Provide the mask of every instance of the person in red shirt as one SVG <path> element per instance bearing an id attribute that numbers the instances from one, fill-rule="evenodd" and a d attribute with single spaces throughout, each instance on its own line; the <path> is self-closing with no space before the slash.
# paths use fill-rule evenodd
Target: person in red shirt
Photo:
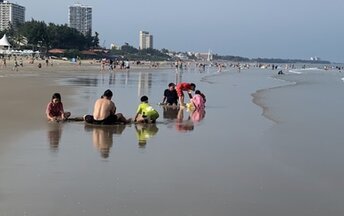
<path id="1" fill-rule="evenodd" d="M 71 114 L 70 112 L 64 112 L 63 103 L 62 105 L 61 99 L 61 95 L 58 93 L 54 93 L 52 97 L 50 102 L 48 103 L 46 111 L 46 114 L 49 121 L 60 121 L 65 120 L 69 118 Z"/>
<path id="2" fill-rule="evenodd" d="M 187 91 L 188 94 L 191 100 L 192 96 L 191 92 L 194 91 L 195 91 L 196 85 L 194 83 L 190 83 L 182 82 L 183 83 L 178 83 L 175 88 L 177 92 L 179 100 L 180 107 L 185 107 L 184 100 L 184 95 L 183 91 Z"/>

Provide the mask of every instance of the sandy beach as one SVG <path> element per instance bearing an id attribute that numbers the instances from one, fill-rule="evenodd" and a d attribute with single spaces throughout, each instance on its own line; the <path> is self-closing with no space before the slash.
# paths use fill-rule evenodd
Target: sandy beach
<path id="1" fill-rule="evenodd" d="M 0 69 L 0 84 L 1 88 L 0 95 L 2 102 L 0 109 L 4 122 L 0 127 L 1 139 L 13 138 L 30 130 L 40 129 L 46 125 L 45 112 L 46 106 L 54 92 L 61 92 L 66 107 L 71 106 L 76 103 L 68 97 L 73 92 L 73 87 L 64 86 L 62 89 L 54 78 L 72 71 L 81 71 L 85 72 L 90 71 L 94 71 L 95 67 L 91 66 L 77 68 L 70 63 L 59 61 L 52 68 L 51 66 L 40 68 L 37 67 L 38 62 L 32 65 L 28 64 L 18 68 L 18 71 L 13 70 L 12 62 L 8 62 L 6 68 Z"/>
<path id="2" fill-rule="evenodd" d="M 100 70 L 99 65 L 85 63 L 78 67 L 65 62 L 46 67 L 25 66 L 17 72 L 7 69 L 0 70 L 0 81 L 1 117 L 5 120 L 0 129 L 0 215 L 13 216 L 22 215 L 49 216 L 88 215 L 148 215 L 198 215 L 202 216 L 215 215 L 283 215 L 341 215 L 344 211 L 340 204 L 344 194 L 341 185 L 344 174 L 341 169 L 343 148 L 340 144 L 342 123 L 334 116 L 344 106 L 333 97 L 332 101 L 327 95 L 342 91 L 343 85 L 339 74 L 318 71 L 298 74 L 287 73 L 284 77 L 277 77 L 274 71 L 256 68 L 238 71 L 229 67 L 220 72 L 215 68 L 208 68 L 205 72 L 194 68 L 178 71 L 168 66 L 156 69 L 142 68 L 113 72 Z M 113 89 L 116 108 L 126 116 L 134 116 L 141 95 L 148 95 L 150 103 L 161 113 L 156 126 L 131 125 L 118 127 L 87 127 L 81 122 L 47 123 L 44 112 L 53 92 L 60 92 L 66 110 L 71 111 L 73 116 L 80 116 L 91 112 L 95 100 L 108 88 Z M 164 109 L 156 104 L 162 101 L 162 94 L 168 83 L 177 81 L 196 82 L 197 88 L 206 93 L 207 100 L 206 111 L 203 115 Z M 334 125 L 329 131 L 313 117 L 319 114 L 319 110 L 314 108 L 319 98 L 337 106 L 329 115 L 320 118 L 326 127 Z M 183 115 L 183 121 L 176 121 L 177 115 Z M 319 97 L 314 97 L 315 89 L 323 89 L 316 92 Z M 330 109 L 324 104 L 318 109 Z M 304 106 L 298 105 L 307 99 Z"/>
<path id="3" fill-rule="evenodd" d="M 47 103 L 49 102 L 53 93 L 57 92 L 61 93 L 64 105 L 68 111 L 69 107 L 80 105 L 81 101 L 71 96 L 75 94 L 75 86 L 69 85 L 61 86 L 58 80 L 65 78 L 72 78 L 78 75 L 101 73 L 110 73 L 107 69 L 102 72 L 100 64 L 92 60 L 83 60 L 81 65 L 61 60 L 52 60 L 53 64 L 45 65 L 45 61 L 41 60 L 36 60 L 34 64 L 29 64 L 24 61 L 24 67 L 18 67 L 18 71 L 13 68 L 14 61 L 7 61 L 7 67 L 0 68 L 0 97 L 3 102 L 0 108 L 0 112 L 3 113 L 2 118 L 5 123 L 0 126 L 1 139 L 7 139 L 11 137 L 16 137 L 29 129 L 38 129 L 46 126 L 45 111 Z M 131 71 L 139 71 L 153 70 L 147 65 L 137 66 L 133 65 Z M 87 113 L 73 113 L 75 118 Z M 116 69 L 114 72 L 122 73 L 124 70 Z M 43 64 L 42 68 L 37 68 L 39 63 Z M 162 64 L 162 67 L 168 68 L 168 66 Z"/>

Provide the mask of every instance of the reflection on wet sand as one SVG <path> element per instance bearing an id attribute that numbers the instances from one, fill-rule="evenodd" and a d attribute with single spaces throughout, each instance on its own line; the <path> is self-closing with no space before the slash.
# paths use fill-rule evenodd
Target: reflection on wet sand
<path id="1" fill-rule="evenodd" d="M 102 158 L 108 158 L 110 154 L 110 150 L 113 144 L 113 135 L 116 134 L 122 134 L 126 126 L 124 125 L 118 124 L 120 125 L 102 126 L 96 126 L 86 125 L 85 128 L 86 131 L 92 131 L 92 138 L 94 146 L 98 149 L 100 153 Z"/>
<path id="2" fill-rule="evenodd" d="M 136 124 L 135 127 L 137 134 L 137 138 L 139 147 L 141 148 L 145 148 L 146 145 L 148 140 L 157 134 L 159 129 L 158 128 L 156 124 Z"/>
<path id="3" fill-rule="evenodd" d="M 59 143 L 61 138 L 62 132 L 62 127 L 63 127 L 61 123 L 54 122 L 50 122 L 48 128 L 48 138 L 51 151 L 55 152 L 58 151 Z"/>
<path id="4" fill-rule="evenodd" d="M 177 131 L 184 132 L 194 131 L 194 123 L 199 122 L 203 120 L 205 116 L 205 110 L 194 110 L 186 111 L 186 109 L 184 108 L 178 110 L 176 122 L 176 127 Z M 188 113 L 187 117 L 184 117 L 184 112 Z"/>
<path id="5" fill-rule="evenodd" d="M 176 122 L 176 127 L 177 131 L 182 132 L 186 132 L 194 130 L 194 124 L 192 120 L 191 119 L 190 115 L 186 115 L 188 116 L 184 119 L 184 112 L 186 112 L 184 108 L 180 108 L 178 112 Z"/>
<path id="6" fill-rule="evenodd" d="M 140 72 L 139 74 L 138 81 L 138 90 L 137 95 L 149 95 L 149 92 L 152 87 L 152 74 L 150 73 L 144 73 Z"/>
<path id="7" fill-rule="evenodd" d="M 194 122 L 199 122 L 203 120 L 205 116 L 206 113 L 204 109 L 199 109 L 201 110 L 195 110 L 190 113 L 191 120 Z"/>
<path id="8" fill-rule="evenodd" d="M 166 119 L 172 120 L 177 119 L 178 115 L 178 113 L 179 107 L 177 106 L 163 106 L 163 118 Z"/>

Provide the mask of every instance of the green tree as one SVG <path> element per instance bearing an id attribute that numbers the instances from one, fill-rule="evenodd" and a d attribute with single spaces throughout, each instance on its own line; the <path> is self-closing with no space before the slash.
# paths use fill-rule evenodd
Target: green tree
<path id="1" fill-rule="evenodd" d="M 138 53 L 138 49 L 126 43 L 125 45 L 121 46 L 121 50 L 125 53 L 133 54 L 137 54 Z"/>
<path id="2" fill-rule="evenodd" d="M 41 49 L 47 50 L 53 48 L 72 49 L 76 49 L 81 50 L 99 46 L 99 35 L 96 31 L 96 34 L 93 38 L 90 31 L 86 36 L 81 33 L 75 29 L 71 28 L 66 25 L 57 25 L 53 23 L 49 23 L 47 26 L 44 22 L 32 20 L 25 23 L 18 28 L 18 34 L 26 38 L 28 42 L 34 49 L 37 47 L 41 47 Z"/>
<path id="3" fill-rule="evenodd" d="M 169 53 L 169 50 L 164 48 L 160 50 L 162 51 L 161 52 L 165 54 Z"/>
<path id="4" fill-rule="evenodd" d="M 47 47 L 49 43 L 49 40 L 47 32 L 47 26 L 44 22 L 40 21 L 31 20 L 20 27 L 19 32 L 22 35 L 27 38 L 28 44 L 32 45 L 34 48 L 39 47 Z"/>
<path id="5" fill-rule="evenodd" d="M 92 43 L 90 47 L 97 48 L 95 47 L 99 47 L 99 33 L 97 32 L 95 32 L 95 36 L 93 38 Z"/>

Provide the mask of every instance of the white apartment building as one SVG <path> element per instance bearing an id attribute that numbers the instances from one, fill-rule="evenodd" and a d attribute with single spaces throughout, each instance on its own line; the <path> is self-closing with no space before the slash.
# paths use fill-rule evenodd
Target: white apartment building
<path id="1" fill-rule="evenodd" d="M 79 4 L 73 4 L 75 5 L 69 7 L 69 27 L 73 28 L 77 30 L 83 34 L 86 35 L 90 32 L 92 35 L 92 7 Z"/>
<path id="2" fill-rule="evenodd" d="M 8 1 L 0 0 L 0 31 L 7 29 L 12 25 L 15 30 L 18 26 L 18 25 L 25 22 L 25 7 L 22 6 L 17 4 L 11 3 Z"/>
<path id="3" fill-rule="evenodd" d="M 150 32 L 144 31 L 140 31 L 139 42 L 139 48 L 140 50 L 143 49 L 153 48 L 153 36 L 148 33 Z"/>

